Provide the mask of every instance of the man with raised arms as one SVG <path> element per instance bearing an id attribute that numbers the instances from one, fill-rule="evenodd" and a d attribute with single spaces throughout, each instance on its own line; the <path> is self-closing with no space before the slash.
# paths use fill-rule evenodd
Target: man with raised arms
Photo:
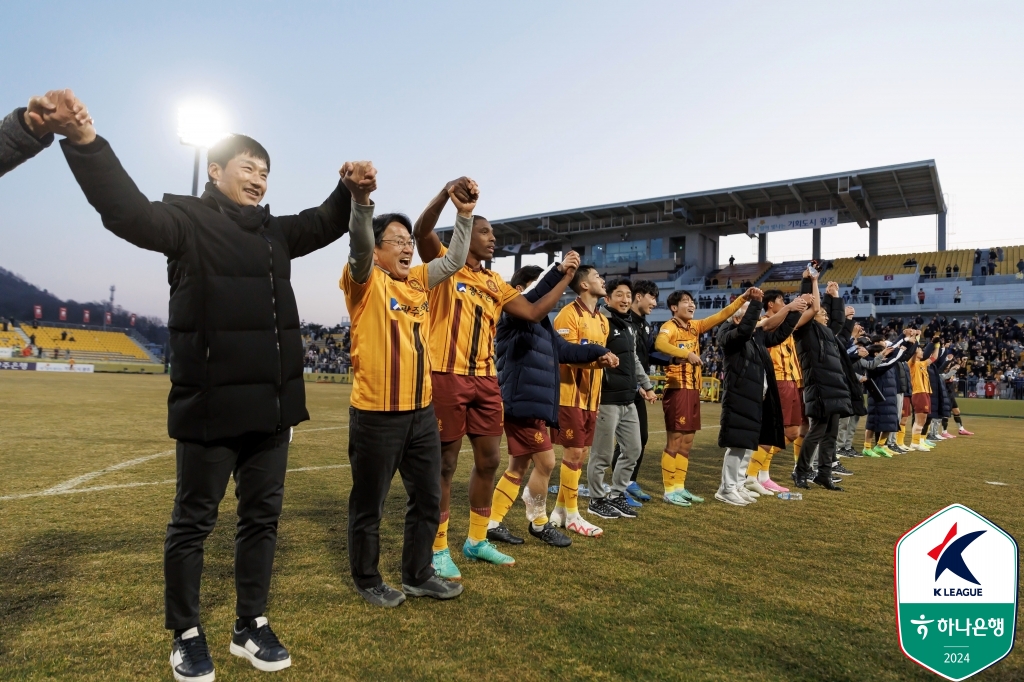
<path id="1" fill-rule="evenodd" d="M 484 267 L 484 262 L 493 259 L 496 237 L 490 223 L 481 216 L 473 216 L 472 234 L 464 267 L 442 285 L 430 289 L 429 297 L 432 332 L 429 338 L 429 351 L 437 421 L 442 447 L 440 522 L 433 546 L 433 564 L 439 575 L 447 579 L 460 580 L 461 573 L 451 557 L 448 545 L 448 532 L 451 485 L 464 436 L 469 435 L 474 459 L 469 485 L 469 529 L 461 551 L 465 558 L 500 565 L 513 565 L 514 559 L 498 550 L 487 537 L 495 475 L 500 461 L 500 442 L 503 431 L 502 397 L 494 364 L 494 339 L 497 322 L 502 312 L 529 322 L 539 322 L 553 308 L 571 278 L 571 274 L 565 271 L 557 284 L 538 300 L 530 300 L 505 282 L 499 274 Z M 431 202 L 417 221 L 414 232 L 420 257 L 426 264 L 445 256 L 447 251 L 433 230 L 450 194 L 463 189 L 467 179 L 463 178 L 448 184 Z"/>

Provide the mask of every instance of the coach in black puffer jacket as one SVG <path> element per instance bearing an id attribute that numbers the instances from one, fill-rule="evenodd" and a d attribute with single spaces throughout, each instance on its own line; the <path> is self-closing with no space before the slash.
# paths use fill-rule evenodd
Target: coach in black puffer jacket
<path id="1" fill-rule="evenodd" d="M 725 373 L 718 443 L 720 447 L 744 450 L 756 450 L 760 444 L 784 448 L 786 444 L 782 412 L 772 360 L 766 349 L 781 344 L 789 337 L 800 318 L 800 313 L 792 310 L 775 330 L 769 331 L 757 327 L 757 322 L 762 310 L 762 301 L 752 300 L 739 324 L 731 319 L 722 324 L 718 333 L 718 345 L 723 348 Z"/>
<path id="2" fill-rule="evenodd" d="M 898 381 L 897 368 L 898 362 L 886 363 L 868 371 L 868 376 L 879 388 L 883 401 L 876 400 L 875 396 L 869 390 L 866 429 L 876 434 L 891 433 L 899 431 L 900 415 L 897 406 Z"/>
<path id="3" fill-rule="evenodd" d="M 291 259 L 303 256 L 332 243 L 347 232 L 351 195 L 341 182 L 321 206 L 290 216 L 271 216 L 267 206 L 239 207 L 210 183 L 201 197 L 165 195 L 163 202 L 150 202 L 135 186 L 105 139 L 98 137 L 84 145 L 61 143 L 72 172 L 108 230 L 135 245 L 167 255 L 170 290 L 169 317 L 172 386 L 168 400 L 168 433 L 177 440 L 205 442 L 252 433 L 277 433 L 309 418 L 305 405 L 300 320 L 290 281 Z"/>
<path id="4" fill-rule="evenodd" d="M 927 367 L 932 390 L 931 397 L 931 410 L 929 414 L 930 419 L 935 420 L 948 419 L 951 415 L 951 403 L 946 387 L 946 382 L 940 377 L 949 362 L 943 356 Z M 932 349 L 926 348 L 927 352 Z"/>
<path id="5" fill-rule="evenodd" d="M 865 406 L 863 385 L 854 366 L 854 362 L 847 350 L 853 344 L 852 337 L 852 332 L 856 322 L 852 319 L 845 319 L 845 305 L 842 299 L 836 297 L 831 299 L 830 321 L 834 314 L 845 320 L 841 329 L 836 336 L 837 341 L 851 399 L 851 414 L 859 417 L 867 415 L 867 410 Z"/>
<path id="6" fill-rule="evenodd" d="M 852 414 L 851 395 L 836 335 L 844 328 L 843 299 L 826 295 L 821 305 L 829 313 L 827 326 L 812 320 L 793 333 L 801 365 L 804 387 L 805 414 L 821 421 L 832 415 L 846 416 Z"/>

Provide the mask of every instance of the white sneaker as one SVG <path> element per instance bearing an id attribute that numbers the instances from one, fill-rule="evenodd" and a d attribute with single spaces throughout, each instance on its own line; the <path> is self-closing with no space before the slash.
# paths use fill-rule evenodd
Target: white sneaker
<path id="1" fill-rule="evenodd" d="M 717 491 L 714 498 L 724 503 L 736 506 L 746 506 L 750 503 L 736 491 L 730 491 L 723 493 Z"/>
<path id="2" fill-rule="evenodd" d="M 755 478 L 748 476 L 744 483 L 746 489 L 751 492 L 766 496 L 772 496 L 772 493 L 766 488 Z"/>
<path id="3" fill-rule="evenodd" d="M 590 523 L 577 513 L 567 517 L 565 527 L 569 530 L 585 537 L 600 537 L 603 533 L 603 529 Z"/>
<path id="4" fill-rule="evenodd" d="M 564 506 L 555 506 L 549 516 L 549 521 L 553 526 L 558 528 L 565 527 L 566 518 L 567 514 Z"/>
<path id="5" fill-rule="evenodd" d="M 925 446 L 918 444 L 912 444 L 910 447 L 911 450 L 921 451 L 925 452 L 929 452 L 931 450 Z"/>
<path id="6" fill-rule="evenodd" d="M 734 492 L 741 498 L 745 500 L 749 503 L 755 503 L 760 496 L 759 494 L 747 489 L 742 485 L 741 485 L 736 488 Z"/>

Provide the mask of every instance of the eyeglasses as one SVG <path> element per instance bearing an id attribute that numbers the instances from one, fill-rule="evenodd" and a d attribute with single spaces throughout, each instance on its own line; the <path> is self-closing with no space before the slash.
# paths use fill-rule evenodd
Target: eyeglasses
<path id="1" fill-rule="evenodd" d="M 384 243 L 394 244 L 400 248 L 404 249 L 404 248 L 413 246 L 415 242 L 411 239 L 405 240 L 398 240 L 382 239 L 381 242 Z"/>

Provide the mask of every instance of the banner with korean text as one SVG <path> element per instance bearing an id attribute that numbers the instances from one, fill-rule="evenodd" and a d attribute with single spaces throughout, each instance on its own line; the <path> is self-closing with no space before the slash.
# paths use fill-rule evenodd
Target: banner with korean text
<path id="1" fill-rule="evenodd" d="M 832 227 L 838 225 L 838 210 L 824 210 L 805 213 L 790 214 L 779 216 L 771 216 L 748 219 L 748 234 L 751 235 L 801 229 L 813 229 L 827 227 Z"/>

